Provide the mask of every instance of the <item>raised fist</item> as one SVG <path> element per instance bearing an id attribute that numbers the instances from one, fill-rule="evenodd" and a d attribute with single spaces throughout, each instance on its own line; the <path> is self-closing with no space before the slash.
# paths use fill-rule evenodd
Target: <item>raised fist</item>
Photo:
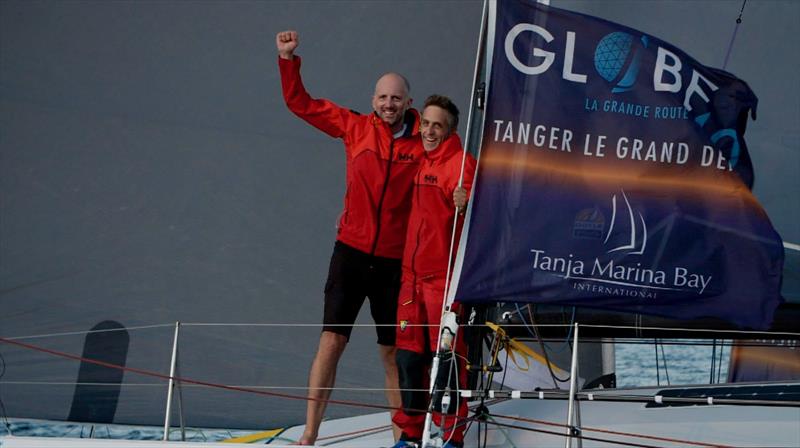
<path id="1" fill-rule="evenodd" d="M 290 31 L 284 31 L 277 33 L 276 42 L 277 49 L 280 57 L 286 59 L 292 59 L 294 50 L 296 49 L 299 44 L 298 32 L 289 30 Z"/>

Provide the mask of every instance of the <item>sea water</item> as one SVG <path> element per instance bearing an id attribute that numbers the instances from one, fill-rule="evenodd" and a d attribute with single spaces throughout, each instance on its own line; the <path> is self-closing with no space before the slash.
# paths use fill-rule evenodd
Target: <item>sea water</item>
<path id="1" fill-rule="evenodd" d="M 712 340 L 659 340 L 659 344 L 653 344 L 653 339 L 646 343 L 620 343 L 615 344 L 617 387 L 633 387 L 640 386 L 690 384 L 704 384 L 726 382 L 730 352 L 730 346 L 723 346 L 718 340 L 715 345 Z"/>
<path id="2" fill-rule="evenodd" d="M 96 438 L 101 439 L 140 440 L 163 440 L 163 427 L 71 423 L 29 419 L 8 419 L 8 422 L 2 420 L 0 430 L 0 448 L 3 444 L 3 437 L 8 435 L 9 430 L 14 436 L 43 437 Z M 185 440 L 189 442 L 219 442 L 233 438 L 244 436 L 258 432 L 251 430 L 211 429 L 187 428 Z M 181 429 L 173 428 L 170 432 L 170 440 L 181 440 Z"/>

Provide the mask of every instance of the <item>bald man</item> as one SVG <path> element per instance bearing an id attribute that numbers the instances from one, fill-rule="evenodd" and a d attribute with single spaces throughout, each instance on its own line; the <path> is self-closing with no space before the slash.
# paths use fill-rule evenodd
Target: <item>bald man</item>
<path id="1" fill-rule="evenodd" d="M 297 31 L 285 31 L 277 34 L 276 41 L 283 93 L 288 108 L 299 117 L 332 137 L 343 139 L 346 158 L 346 191 L 324 293 L 324 317 L 319 346 L 310 371 L 306 426 L 299 443 L 311 445 L 317 440 L 319 426 L 334 384 L 338 362 L 349 340 L 353 325 L 365 298 L 369 298 L 371 313 L 376 325 L 380 357 L 385 369 L 385 386 L 387 399 L 391 408 L 399 408 L 401 404 L 395 358 L 395 327 L 403 250 L 414 178 L 424 151 L 419 138 L 419 114 L 411 107 L 410 86 L 404 76 L 389 72 L 378 79 L 372 100 L 373 113 L 363 115 L 324 99 L 313 99 L 304 88 L 300 74 L 301 59 L 294 54 L 299 43 Z M 399 429 L 395 427 L 395 438 L 399 437 Z"/>

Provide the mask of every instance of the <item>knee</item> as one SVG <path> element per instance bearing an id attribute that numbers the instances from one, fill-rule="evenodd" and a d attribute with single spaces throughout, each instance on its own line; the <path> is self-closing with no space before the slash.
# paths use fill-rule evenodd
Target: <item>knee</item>
<path id="1" fill-rule="evenodd" d="M 384 366 L 388 367 L 395 368 L 396 364 L 396 355 L 397 349 L 393 346 L 385 346 L 381 345 L 380 348 L 380 356 Z"/>
<path id="2" fill-rule="evenodd" d="M 323 331 L 320 337 L 320 340 L 318 354 L 332 354 L 338 356 L 342 354 L 347 344 L 347 339 L 345 336 L 335 333 L 327 331 Z"/>

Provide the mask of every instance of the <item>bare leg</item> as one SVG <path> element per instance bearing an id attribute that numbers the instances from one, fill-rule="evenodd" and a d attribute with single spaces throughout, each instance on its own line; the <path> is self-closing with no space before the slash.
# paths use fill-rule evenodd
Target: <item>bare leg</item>
<path id="1" fill-rule="evenodd" d="M 394 409 L 398 409 L 402 406 L 401 395 L 399 389 L 398 371 L 395 357 L 397 349 L 393 346 L 379 345 L 380 356 L 384 366 L 385 372 L 385 392 L 388 403 L 393 409 L 390 414 L 393 418 L 396 411 Z M 393 423 L 392 426 L 394 438 L 395 441 L 399 440 L 401 433 L 401 429 Z"/>
<path id="2" fill-rule="evenodd" d="M 347 337 L 328 331 L 323 331 L 320 337 L 319 347 L 310 370 L 308 395 L 310 399 L 307 404 L 306 426 L 304 432 L 299 441 L 300 445 L 313 445 L 318 436 L 318 432 L 331 392 L 331 388 L 334 386 L 338 362 L 347 344 Z"/>

